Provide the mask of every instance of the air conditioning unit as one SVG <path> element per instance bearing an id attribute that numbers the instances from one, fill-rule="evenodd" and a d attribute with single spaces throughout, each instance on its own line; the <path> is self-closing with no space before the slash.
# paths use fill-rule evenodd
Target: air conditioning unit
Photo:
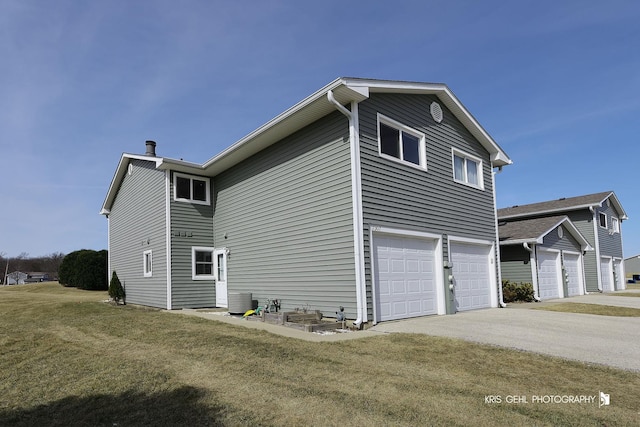
<path id="1" fill-rule="evenodd" d="M 243 314 L 252 309 L 252 293 L 248 292 L 228 292 L 228 310 L 230 314 Z"/>

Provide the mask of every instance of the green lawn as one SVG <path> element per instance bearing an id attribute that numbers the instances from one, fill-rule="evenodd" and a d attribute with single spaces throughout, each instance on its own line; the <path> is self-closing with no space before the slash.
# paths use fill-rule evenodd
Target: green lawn
<path id="1" fill-rule="evenodd" d="M 16 426 L 59 426 L 80 425 L 119 426 L 142 425 L 305 425 L 366 426 L 389 425 L 565 425 L 588 426 L 638 425 L 640 421 L 640 374 L 450 339 L 413 335 L 394 334 L 339 342 L 312 343 L 208 320 L 131 307 L 115 306 L 101 302 L 107 294 L 64 288 L 56 284 L 0 287 L 0 424 Z M 596 396 L 600 390 L 611 395 L 611 406 L 600 407 L 596 403 L 532 403 L 533 396 Z M 509 396 L 525 396 L 527 403 L 511 403 Z"/>

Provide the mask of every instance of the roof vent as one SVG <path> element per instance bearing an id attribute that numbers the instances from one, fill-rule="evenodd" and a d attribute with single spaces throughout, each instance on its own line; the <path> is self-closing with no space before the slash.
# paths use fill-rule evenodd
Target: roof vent
<path id="1" fill-rule="evenodd" d="M 441 123 L 443 119 L 443 112 L 440 105 L 436 102 L 432 102 L 430 106 L 430 112 L 433 118 L 437 123 Z"/>
<path id="2" fill-rule="evenodd" d="M 153 157 L 156 157 L 156 153 L 155 150 L 156 146 L 156 142 L 151 140 L 148 140 L 145 142 L 146 146 L 146 151 L 145 155 Z"/>

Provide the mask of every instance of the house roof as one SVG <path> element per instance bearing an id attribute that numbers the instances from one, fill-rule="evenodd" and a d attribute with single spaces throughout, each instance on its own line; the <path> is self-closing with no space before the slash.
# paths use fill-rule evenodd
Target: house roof
<path id="1" fill-rule="evenodd" d="M 336 110 L 335 105 L 327 99 L 330 92 L 338 103 L 343 105 L 366 100 L 371 93 L 433 94 L 443 103 L 490 154 L 492 165 L 497 167 L 512 164 L 511 159 L 484 129 L 445 84 L 353 78 L 343 77 L 335 80 L 296 104 L 227 148 L 201 165 L 169 158 L 141 156 L 130 154 L 123 154 L 103 204 L 101 214 L 108 214 L 129 161 L 133 158 L 154 161 L 158 169 L 167 169 L 213 177 L 322 117 Z"/>
<path id="2" fill-rule="evenodd" d="M 499 222 L 498 227 L 499 241 L 501 245 L 511 245 L 527 243 L 536 244 L 542 244 L 545 236 L 562 224 L 580 245 L 583 251 L 588 251 L 593 249 L 584 237 L 566 215 L 555 216 L 538 218 L 524 219 L 507 222 Z"/>
<path id="3" fill-rule="evenodd" d="M 506 208 L 497 209 L 498 219 L 510 219 L 565 212 L 582 209 L 601 207 L 605 200 L 609 199 L 615 208 L 621 216 L 621 220 L 628 219 L 627 215 L 617 197 L 613 191 L 604 192 L 568 198 L 562 198 L 555 200 L 523 205 L 519 205 Z"/>

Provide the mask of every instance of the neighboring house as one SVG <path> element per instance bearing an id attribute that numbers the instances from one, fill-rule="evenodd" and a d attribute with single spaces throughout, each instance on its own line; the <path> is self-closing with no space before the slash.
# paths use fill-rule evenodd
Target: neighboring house
<path id="1" fill-rule="evenodd" d="M 27 274 L 28 276 L 26 280 L 27 283 L 33 283 L 42 282 L 50 280 L 49 275 L 48 273 L 42 272 L 28 272 Z"/>
<path id="2" fill-rule="evenodd" d="M 585 286 L 586 292 L 607 292 L 619 289 L 625 289 L 621 223 L 628 218 L 614 191 L 605 192 L 526 205 L 515 206 L 498 210 L 498 218 L 500 222 L 510 222 L 561 215 L 566 215 L 588 243 L 595 250 L 583 252 Z"/>
<path id="3" fill-rule="evenodd" d="M 499 222 L 500 255 L 502 279 L 514 282 L 532 283 L 536 299 L 549 299 L 586 294 L 583 261 L 583 253 L 594 250 L 566 215 L 528 219 L 514 220 L 510 222 Z"/>
<path id="4" fill-rule="evenodd" d="M 15 272 L 9 273 L 6 278 L 6 284 L 9 285 L 21 284 L 25 284 L 28 277 L 27 273 L 16 271 Z"/>
<path id="5" fill-rule="evenodd" d="M 203 164 L 160 157 L 155 154 L 155 142 L 148 140 L 146 155 L 122 154 L 101 211 L 108 218 L 109 252 L 109 274 L 115 270 L 127 291 L 127 302 L 170 309 L 227 306 L 229 292 L 251 292 L 254 300 L 279 299 L 283 310 L 308 307 L 333 317 L 341 305 L 355 324 L 497 306 L 500 300 L 493 168 L 511 164 L 511 160 L 444 84 L 339 78 L 303 100 Z"/>
<path id="6" fill-rule="evenodd" d="M 640 255 L 635 255 L 624 260 L 625 277 L 632 280 L 636 281 L 640 280 Z"/>

